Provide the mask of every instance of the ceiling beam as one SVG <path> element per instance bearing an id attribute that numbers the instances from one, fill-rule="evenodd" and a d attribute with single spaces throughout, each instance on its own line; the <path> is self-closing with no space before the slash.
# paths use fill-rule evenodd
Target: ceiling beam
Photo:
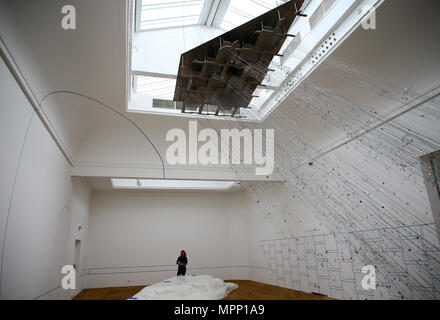
<path id="1" fill-rule="evenodd" d="M 228 8 L 230 0 L 206 0 L 199 20 L 199 24 L 208 26 L 218 28 L 221 24 Z"/>
<path id="2" fill-rule="evenodd" d="M 206 24 L 208 26 L 212 26 L 213 22 L 214 19 L 217 13 L 221 0 L 214 0 L 214 2 L 209 13 Z"/>
<path id="3" fill-rule="evenodd" d="M 133 70 L 132 73 L 132 75 L 138 76 L 153 77 L 162 78 L 173 79 L 177 79 L 177 75 L 160 73 L 156 73 L 143 71 L 139 71 Z"/>
<path id="4" fill-rule="evenodd" d="M 229 7 L 230 1 L 231 0 L 220 0 L 215 14 L 210 24 L 210 26 L 216 28 L 220 28 L 221 25 L 223 21 L 225 15 Z"/>
<path id="5" fill-rule="evenodd" d="M 199 24 L 202 25 L 207 25 L 208 17 L 209 17 L 214 5 L 216 1 L 217 0 L 205 0 L 204 3 L 202 11 L 199 18 Z"/>

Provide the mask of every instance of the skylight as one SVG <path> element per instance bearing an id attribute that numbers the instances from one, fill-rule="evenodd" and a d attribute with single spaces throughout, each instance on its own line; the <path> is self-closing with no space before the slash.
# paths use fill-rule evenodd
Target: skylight
<path id="1" fill-rule="evenodd" d="M 205 0 L 142 0 L 142 3 L 140 19 L 140 30 L 148 30 L 162 28 L 174 27 L 198 24 Z"/>
<path id="2" fill-rule="evenodd" d="M 245 23 L 254 18 L 282 4 L 287 1 L 275 0 L 230 0 L 229 6 L 224 17 L 220 27 L 225 30 L 230 30 L 240 25 Z"/>
<path id="3" fill-rule="evenodd" d="M 262 88 L 257 88 L 254 93 L 254 97 L 249 105 L 253 108 L 260 108 L 268 99 L 274 92 L 274 90 Z"/>
<path id="4" fill-rule="evenodd" d="M 225 191 L 230 189 L 237 184 L 235 181 L 226 181 L 184 180 L 164 180 L 130 179 L 111 179 L 112 184 L 113 188 L 120 189 L 139 189 L 162 190 L 212 190 Z"/>
<path id="5" fill-rule="evenodd" d="M 143 94 L 156 97 L 155 98 L 171 100 L 173 99 L 176 83 L 176 79 L 165 78 L 159 77 L 139 76 L 135 76 L 135 92 L 139 94 Z"/>
<path id="6" fill-rule="evenodd" d="M 130 73 L 134 80 L 127 107 L 130 111 L 199 118 L 208 118 L 222 116 L 221 112 L 205 112 L 208 108 L 204 108 L 201 113 L 186 107 L 189 112 L 185 114 L 180 112 L 182 108 L 173 101 L 175 88 L 175 77 L 178 72 L 178 63 L 181 54 L 198 45 L 198 39 L 203 43 L 247 22 L 287 2 L 286 0 L 136 0 L 136 15 L 132 15 L 136 23 L 135 31 L 139 31 L 142 17 L 142 30 L 154 29 L 149 32 L 135 32 L 132 62 Z M 286 32 L 296 37 L 289 37 L 279 52 L 280 57 L 274 57 L 269 65 L 270 71 L 261 84 L 254 92 L 248 108 L 243 110 L 235 119 L 246 121 L 262 121 L 274 110 L 356 29 L 360 21 L 369 14 L 366 8 L 380 6 L 384 0 L 361 0 L 353 1 L 331 0 L 305 0 L 301 7 L 301 16 L 296 18 L 292 26 Z M 194 25 L 187 28 L 177 28 L 188 24 Z M 176 27 L 165 30 L 157 30 L 165 27 Z"/>

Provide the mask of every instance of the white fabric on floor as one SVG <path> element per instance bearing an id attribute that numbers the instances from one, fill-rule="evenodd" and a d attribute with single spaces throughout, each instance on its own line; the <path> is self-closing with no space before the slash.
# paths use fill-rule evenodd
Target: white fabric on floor
<path id="1" fill-rule="evenodd" d="M 199 275 L 195 276 L 184 276 L 174 277 L 152 285 L 148 286 L 143 289 L 129 300 L 219 300 L 225 298 L 229 293 L 238 288 L 238 285 L 233 283 L 225 283 L 223 280 L 206 275 Z"/>

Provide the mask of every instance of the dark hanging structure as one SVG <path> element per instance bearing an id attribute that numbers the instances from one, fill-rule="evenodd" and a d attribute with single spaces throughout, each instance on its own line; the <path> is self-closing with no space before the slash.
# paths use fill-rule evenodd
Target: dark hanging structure
<path id="1" fill-rule="evenodd" d="M 180 102 L 183 113 L 206 114 L 217 116 L 239 116 L 241 108 L 248 108 L 256 88 L 261 85 L 268 72 L 270 72 L 269 66 L 274 56 L 280 56 L 279 52 L 287 38 L 294 36 L 287 33 L 297 16 L 304 16 L 301 11 L 304 0 L 292 0 L 228 32 L 205 43 L 181 55 L 174 97 L 173 101 Z"/>

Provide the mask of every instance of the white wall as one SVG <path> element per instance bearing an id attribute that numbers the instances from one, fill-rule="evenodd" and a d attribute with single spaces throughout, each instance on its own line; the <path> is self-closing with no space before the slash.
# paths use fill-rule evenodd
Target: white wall
<path id="1" fill-rule="evenodd" d="M 423 177 L 419 156 L 435 150 L 424 149 L 421 142 L 412 142 L 410 147 L 418 151 L 413 155 L 401 145 L 405 138 L 405 131 L 394 131 L 392 125 L 405 123 L 408 130 L 416 137 L 422 132 L 433 141 L 440 141 L 440 131 L 434 127 L 440 120 L 429 116 L 433 104 L 426 104 L 365 136 L 315 160 L 313 166 L 304 166 L 292 173 L 285 184 L 276 184 L 254 187 L 254 202 L 249 211 L 253 213 L 249 222 L 249 263 L 263 268 L 251 268 L 250 279 L 308 292 L 317 292 L 341 299 L 439 299 L 440 285 L 438 279 L 440 275 L 440 245 Z M 377 265 L 377 281 L 381 284 L 376 290 L 365 290 L 361 287 L 362 267 L 366 265 Z M 389 141 L 388 129 L 396 136 L 395 140 Z"/>
<path id="2" fill-rule="evenodd" d="M 77 22 L 77 30 L 64 30 L 60 24 L 64 15 L 60 11 L 65 4 L 55 0 L 25 1 L 16 1 L 0 0 L 0 35 L 34 94 L 39 101 L 50 92 L 60 90 L 68 90 L 90 96 L 112 106 L 124 113 L 126 101 L 126 62 L 125 1 L 115 0 L 101 0 L 93 1 L 73 0 L 68 3 L 76 8 Z M 86 139 L 91 115 L 87 110 L 93 103 L 74 95 L 60 94 L 48 98 L 42 107 L 67 151 L 72 156 L 83 139 Z"/>
<path id="3" fill-rule="evenodd" d="M 72 211 L 70 226 L 68 257 L 68 263 L 72 265 L 75 263 L 75 241 L 80 240 L 81 242 L 80 247 L 79 266 L 76 266 L 77 277 L 76 281 L 77 286 L 76 290 L 69 292 L 70 297 L 74 297 L 86 287 L 87 259 L 88 240 L 89 212 L 90 202 L 92 190 L 85 179 L 73 177 L 72 182 L 73 193 L 72 194 L 70 207 Z"/>
<path id="4" fill-rule="evenodd" d="M 247 227 L 246 212 L 237 210 L 241 193 L 219 192 L 210 193 L 174 192 L 148 192 L 112 191 L 110 192 L 96 192 L 92 195 L 89 235 L 88 267 L 87 286 L 92 287 L 139 285 L 151 284 L 176 275 L 177 268 L 175 262 L 181 249 L 186 249 L 189 261 L 187 274 L 207 274 L 225 279 L 249 279 L 247 248 Z"/>
<path id="5" fill-rule="evenodd" d="M 72 233 L 71 229 L 78 223 L 87 226 L 89 192 L 80 181 L 72 181 L 70 177 L 70 166 L 37 116 L 32 116 L 33 110 L 2 60 L 0 64 L 0 146 L 1 150 L 0 185 L 0 195 L 1 283 L 1 299 L 70 298 L 71 293 L 59 289 L 61 277 L 61 266 L 72 262 L 73 257 L 71 248 L 75 237 L 85 241 L 84 230 Z"/>
<path id="6" fill-rule="evenodd" d="M 438 67 L 434 54 L 438 49 L 435 31 L 439 27 L 434 12 L 438 2 L 428 1 L 416 5 L 410 1 L 385 1 L 377 13 L 378 29 L 373 31 L 358 30 L 325 62 L 264 123 L 264 127 L 276 129 L 276 167 L 287 182 L 279 184 L 253 184 L 248 187 L 251 196 L 249 230 L 249 264 L 261 267 L 251 269 L 251 279 L 303 291 L 320 293 L 341 299 L 440 299 L 440 246 L 424 180 L 420 157 L 440 149 L 440 109 Z M 376 266 L 378 286 L 376 290 L 364 290 L 361 285 L 362 267 L 368 265 Z M 412 18 L 416 8 L 425 12 L 423 24 L 409 25 L 404 22 Z M 330 144 L 325 133 L 333 129 L 341 131 Z M 391 119 L 386 117 L 386 112 L 401 111 L 401 115 Z M 431 97 L 429 101 L 417 104 L 410 102 L 420 97 L 420 102 Z M 406 38 L 409 34 L 418 43 L 408 43 Z M 438 88 L 432 93 L 424 96 L 431 88 Z M 364 128 L 370 131 L 358 137 Z"/>

